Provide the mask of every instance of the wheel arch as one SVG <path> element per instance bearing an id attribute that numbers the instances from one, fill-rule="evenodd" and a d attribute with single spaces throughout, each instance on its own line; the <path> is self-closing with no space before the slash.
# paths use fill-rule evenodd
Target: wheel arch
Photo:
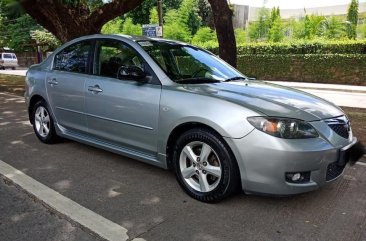
<path id="1" fill-rule="evenodd" d="M 34 122 L 34 120 L 32 115 L 33 109 L 34 106 L 37 102 L 42 100 L 46 102 L 45 98 L 40 95 L 36 94 L 34 95 L 30 98 L 30 99 L 28 107 L 28 113 L 30 122 L 33 126 Z"/>
<path id="2" fill-rule="evenodd" d="M 171 131 L 167 140 L 166 145 L 166 160 L 168 169 L 172 170 L 172 159 L 174 147 L 175 142 L 179 136 L 188 131 L 196 128 L 200 128 L 208 130 L 213 132 L 219 135 L 237 164 L 238 165 L 236 158 L 233 151 L 228 143 L 224 139 L 222 134 L 214 128 L 208 125 L 201 122 L 193 121 L 191 122 L 185 122 L 178 125 Z"/>

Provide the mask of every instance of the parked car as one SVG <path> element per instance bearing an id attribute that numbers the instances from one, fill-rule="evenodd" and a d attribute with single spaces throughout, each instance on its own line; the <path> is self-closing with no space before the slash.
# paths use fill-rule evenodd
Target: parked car
<path id="1" fill-rule="evenodd" d="M 16 56 L 15 53 L 0 53 L 0 69 L 4 69 L 5 70 L 6 68 L 10 68 L 14 70 L 18 67 L 18 61 Z"/>
<path id="2" fill-rule="evenodd" d="M 349 120 L 341 109 L 328 101 L 301 91 L 261 81 L 251 80 L 210 52 L 185 43 L 162 39 L 113 35 L 94 35 L 76 39 L 60 47 L 41 64 L 32 66 L 27 73 L 25 98 L 28 108 L 30 121 L 39 140 L 45 143 L 55 143 L 60 136 L 104 149 L 164 168 L 173 170 L 180 185 L 191 197 L 206 202 L 214 202 L 222 199 L 240 188 L 246 193 L 262 193 L 276 195 L 290 195 L 314 190 L 338 178 L 344 171 L 351 149 L 357 141 L 352 132 Z"/>

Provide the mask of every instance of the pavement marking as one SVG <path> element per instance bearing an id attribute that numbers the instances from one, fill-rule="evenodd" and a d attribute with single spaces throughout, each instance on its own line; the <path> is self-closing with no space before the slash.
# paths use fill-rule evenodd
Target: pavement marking
<path id="1" fill-rule="evenodd" d="M 366 166 L 366 163 L 362 162 L 356 162 L 357 165 Z"/>
<path id="2" fill-rule="evenodd" d="M 1 174 L 23 189 L 55 210 L 95 234 L 108 241 L 125 241 L 129 239 L 127 234 L 128 230 L 125 228 L 105 218 L 82 206 L 32 178 L 4 162 L 0 160 L 0 174 Z M 137 241 L 144 241 L 144 239 L 138 238 Z"/>

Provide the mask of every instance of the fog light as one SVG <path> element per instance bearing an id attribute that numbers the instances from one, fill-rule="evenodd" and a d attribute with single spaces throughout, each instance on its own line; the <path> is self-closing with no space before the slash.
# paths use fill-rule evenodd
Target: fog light
<path id="1" fill-rule="evenodd" d="M 301 176 L 301 174 L 299 173 L 295 173 L 294 175 L 293 173 L 292 179 L 291 177 L 292 181 L 296 181 L 300 180 Z"/>
<path id="2" fill-rule="evenodd" d="M 287 182 L 294 183 L 305 183 L 310 181 L 310 172 L 295 172 L 291 173 L 285 173 L 285 178 Z"/>

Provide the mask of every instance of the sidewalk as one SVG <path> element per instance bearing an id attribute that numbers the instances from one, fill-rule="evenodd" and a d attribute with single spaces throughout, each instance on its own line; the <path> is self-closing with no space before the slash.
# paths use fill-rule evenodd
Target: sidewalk
<path id="1" fill-rule="evenodd" d="M 294 82 L 272 81 L 268 81 L 268 82 L 285 86 L 290 87 L 296 88 L 320 97 L 329 101 L 339 106 L 343 107 L 364 108 L 366 109 L 366 86 L 341 85 L 333 84 L 324 84 L 312 83 Z"/>
<path id="2" fill-rule="evenodd" d="M 366 86 L 343 85 L 337 84 L 326 84 L 316 83 L 296 82 L 275 81 L 266 81 L 268 82 L 281 85 L 295 88 L 308 89 L 326 90 L 335 91 L 355 92 L 362 93 L 366 93 Z"/>

